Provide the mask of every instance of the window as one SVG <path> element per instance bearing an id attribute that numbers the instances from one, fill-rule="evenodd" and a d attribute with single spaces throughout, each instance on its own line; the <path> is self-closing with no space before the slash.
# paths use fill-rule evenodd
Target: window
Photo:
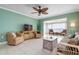
<path id="1" fill-rule="evenodd" d="M 48 24 L 47 26 L 47 30 L 48 32 L 51 28 L 54 32 L 62 32 L 65 28 L 66 30 L 66 23 L 50 23 L 52 24 Z"/>
<path id="2" fill-rule="evenodd" d="M 44 36 L 47 36 L 49 33 L 50 28 L 51 29 L 55 32 L 61 32 L 65 29 L 67 29 L 67 22 L 66 24 L 67 19 L 65 18 L 61 18 L 63 19 L 57 19 L 48 21 L 44 21 L 44 31 L 43 29 L 44 33 Z"/>

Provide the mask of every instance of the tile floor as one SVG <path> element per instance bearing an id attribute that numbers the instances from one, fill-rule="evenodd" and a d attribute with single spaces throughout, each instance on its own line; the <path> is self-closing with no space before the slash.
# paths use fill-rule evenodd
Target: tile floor
<path id="1" fill-rule="evenodd" d="M 11 46 L 6 44 L 2 45 L 0 45 L 0 55 L 56 55 L 56 50 L 55 48 L 53 52 L 51 52 L 47 51 L 42 48 L 43 42 L 43 40 L 41 39 L 29 39 L 31 40 L 27 40 L 20 44 L 16 46 Z"/>

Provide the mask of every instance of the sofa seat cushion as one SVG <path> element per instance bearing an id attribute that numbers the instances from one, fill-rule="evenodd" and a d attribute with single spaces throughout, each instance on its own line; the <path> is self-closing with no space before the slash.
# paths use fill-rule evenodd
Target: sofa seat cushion
<path id="1" fill-rule="evenodd" d="M 30 39 L 30 35 L 29 34 L 25 34 L 23 35 L 24 39 L 24 40 L 29 39 Z"/>

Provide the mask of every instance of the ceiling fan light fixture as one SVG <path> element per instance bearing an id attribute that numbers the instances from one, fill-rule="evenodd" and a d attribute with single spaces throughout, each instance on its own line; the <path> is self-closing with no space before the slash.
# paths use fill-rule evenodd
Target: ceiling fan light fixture
<path id="1" fill-rule="evenodd" d="M 33 8 L 38 14 L 39 17 L 41 14 L 47 15 L 48 13 L 47 12 L 48 8 L 47 7 L 43 8 L 40 6 L 39 5 L 37 9 L 37 7 L 33 7 Z M 33 12 L 33 14 L 34 14 L 34 13 Z"/>

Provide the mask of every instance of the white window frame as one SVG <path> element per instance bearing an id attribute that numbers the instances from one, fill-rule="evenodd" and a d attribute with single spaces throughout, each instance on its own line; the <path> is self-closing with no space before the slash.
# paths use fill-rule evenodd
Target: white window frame
<path id="1" fill-rule="evenodd" d="M 63 22 L 67 23 L 67 18 L 65 17 L 66 18 L 54 19 L 48 20 L 43 22 L 43 37 L 46 37 L 46 33 L 47 35 L 46 30 L 46 24 L 53 23 L 58 23 Z M 68 27 L 67 26 L 67 28 L 68 28 Z"/>

